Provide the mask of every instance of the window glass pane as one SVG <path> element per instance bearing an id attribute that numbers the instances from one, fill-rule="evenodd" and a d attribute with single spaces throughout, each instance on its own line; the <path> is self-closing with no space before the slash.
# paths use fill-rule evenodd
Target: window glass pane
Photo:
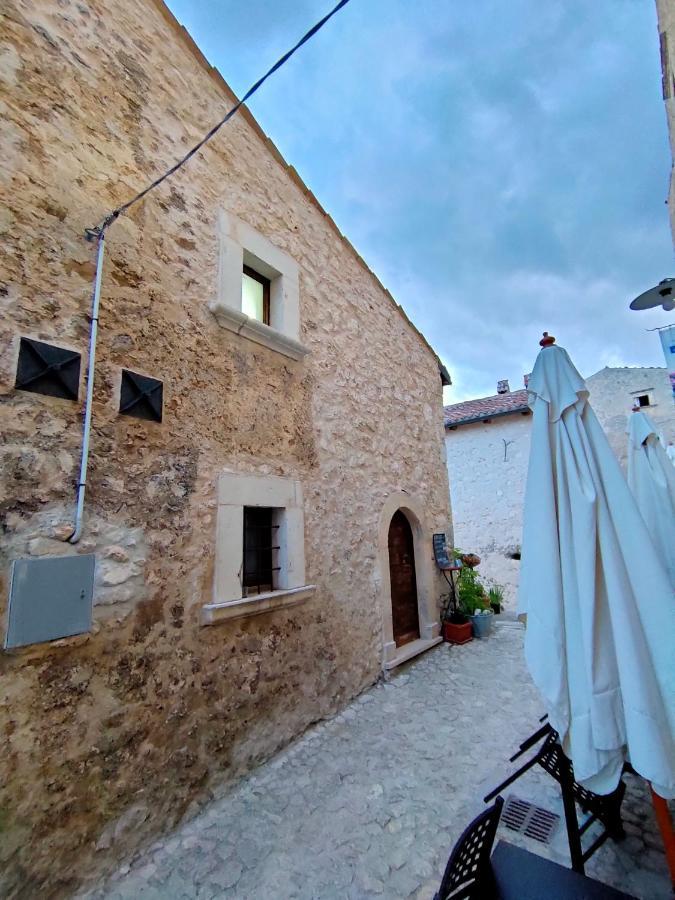
<path id="1" fill-rule="evenodd" d="M 272 508 L 245 507 L 244 515 L 243 579 L 242 583 L 247 595 L 273 590 L 273 552 L 276 548 L 274 538 L 277 533 L 277 528 L 272 525 Z"/>
<path id="2" fill-rule="evenodd" d="M 264 288 L 263 284 L 245 273 L 242 276 L 242 309 L 243 313 L 250 317 L 262 322 L 264 319 Z"/>

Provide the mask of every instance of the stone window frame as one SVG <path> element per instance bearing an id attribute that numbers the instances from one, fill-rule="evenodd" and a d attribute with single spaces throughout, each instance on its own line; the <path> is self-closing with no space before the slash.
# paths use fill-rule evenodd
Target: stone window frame
<path id="1" fill-rule="evenodd" d="M 209 303 L 209 307 L 221 326 L 245 338 L 296 360 L 302 359 L 309 351 L 300 341 L 299 266 L 295 260 L 248 224 L 226 210 L 219 210 L 218 222 L 219 259 L 216 297 Z M 248 316 L 242 311 L 242 276 L 245 265 L 270 281 L 270 324 L 266 324 Z"/>
<path id="2" fill-rule="evenodd" d="M 218 480 L 215 562 L 212 602 L 204 605 L 201 611 L 201 624 L 210 625 L 236 618 L 246 617 L 298 605 L 314 594 L 316 586 L 305 582 L 304 511 L 302 486 L 299 481 L 281 476 L 245 474 L 228 471 L 220 474 Z M 274 508 L 279 528 L 278 571 L 275 590 L 245 597 L 242 582 L 244 508 L 254 506 Z"/>
<path id="3" fill-rule="evenodd" d="M 653 388 L 642 388 L 631 392 L 631 396 L 633 404 L 639 402 L 639 398 L 643 396 L 647 396 L 648 400 L 647 404 L 639 404 L 639 409 L 648 409 L 657 405 L 654 399 L 654 392 Z"/>

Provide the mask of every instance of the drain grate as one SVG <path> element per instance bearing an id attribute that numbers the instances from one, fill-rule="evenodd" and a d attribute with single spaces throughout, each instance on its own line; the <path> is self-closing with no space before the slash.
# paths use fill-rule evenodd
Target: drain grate
<path id="1" fill-rule="evenodd" d="M 501 822 L 510 829 L 545 844 L 550 843 L 560 820 L 561 816 L 512 795 L 507 798 L 502 814 Z"/>

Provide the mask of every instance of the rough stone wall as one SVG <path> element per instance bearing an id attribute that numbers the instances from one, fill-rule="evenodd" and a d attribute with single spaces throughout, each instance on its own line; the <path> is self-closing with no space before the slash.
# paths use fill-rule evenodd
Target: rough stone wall
<path id="1" fill-rule="evenodd" d="M 511 558 L 520 548 L 522 528 L 522 510 L 530 444 L 531 416 L 518 413 L 485 422 L 464 425 L 446 432 L 447 463 L 452 497 L 453 523 L 456 545 L 466 552 L 474 551 L 482 558 L 478 571 L 483 580 L 497 582 L 505 588 L 505 604 L 513 609 L 515 605 L 520 562 Z M 504 441 L 508 442 L 505 459 Z"/>
<path id="2" fill-rule="evenodd" d="M 627 464 L 627 420 L 637 393 L 650 393 L 654 404 L 644 409 L 657 426 L 665 443 L 675 440 L 675 409 L 666 368 L 606 367 L 585 380 L 590 393 L 590 402 L 625 472 Z"/>
<path id="3" fill-rule="evenodd" d="M 665 105 L 670 140 L 671 158 L 675 161 L 675 3 L 671 0 L 656 0 L 662 73 L 662 93 Z M 675 245 L 675 168 L 671 167 L 670 186 L 668 203 L 672 236 Z"/>
<path id="4" fill-rule="evenodd" d="M 98 873 L 197 808 L 215 787 L 266 758 L 315 720 L 333 713 L 379 676 L 382 644 L 377 547 L 379 515 L 388 493 L 406 490 L 428 510 L 428 532 L 449 529 L 448 487 L 443 455 L 441 384 L 435 356 L 247 115 L 237 116 L 180 174 L 114 224 L 108 235 L 102 292 L 90 469 L 84 537 L 77 550 L 98 553 L 95 626 L 91 635 L 0 654 L 0 731 L 4 740 L 0 774 L 0 894 L 52 897 L 73 890 L 81 875 Z M 6 0 L 0 48 L 0 192 L 0 435 L 0 603 L 5 610 L 9 562 L 18 556 L 68 552 L 81 436 L 81 404 L 13 390 L 18 340 L 23 334 L 86 352 L 94 248 L 83 240 L 83 231 L 166 167 L 223 115 L 233 98 L 158 3 L 133 0 L 78 2 L 71 0 Z M 212 597 L 217 472 L 226 469 L 299 478 L 304 485 L 307 581 L 319 586 L 303 607 L 200 628 L 199 611 Z M 217 211 L 225 206 L 300 263 L 301 338 L 311 353 L 298 364 L 219 327 L 206 305 L 217 289 Z M 164 422 L 160 425 L 117 415 L 116 403 L 121 366 L 164 380 Z"/>

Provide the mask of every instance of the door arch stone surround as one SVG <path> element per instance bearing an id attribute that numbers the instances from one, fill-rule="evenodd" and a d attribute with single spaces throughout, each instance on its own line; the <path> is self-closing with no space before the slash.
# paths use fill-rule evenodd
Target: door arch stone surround
<path id="1" fill-rule="evenodd" d="M 390 669 L 441 642 L 437 595 L 434 582 L 432 533 L 428 525 L 423 503 L 406 492 L 395 492 L 386 498 L 380 516 L 378 536 L 378 560 L 383 639 L 383 669 Z M 391 519 L 398 509 L 406 516 L 412 530 L 415 561 L 420 638 L 397 648 L 394 640 L 392 612 L 388 538 Z"/>

